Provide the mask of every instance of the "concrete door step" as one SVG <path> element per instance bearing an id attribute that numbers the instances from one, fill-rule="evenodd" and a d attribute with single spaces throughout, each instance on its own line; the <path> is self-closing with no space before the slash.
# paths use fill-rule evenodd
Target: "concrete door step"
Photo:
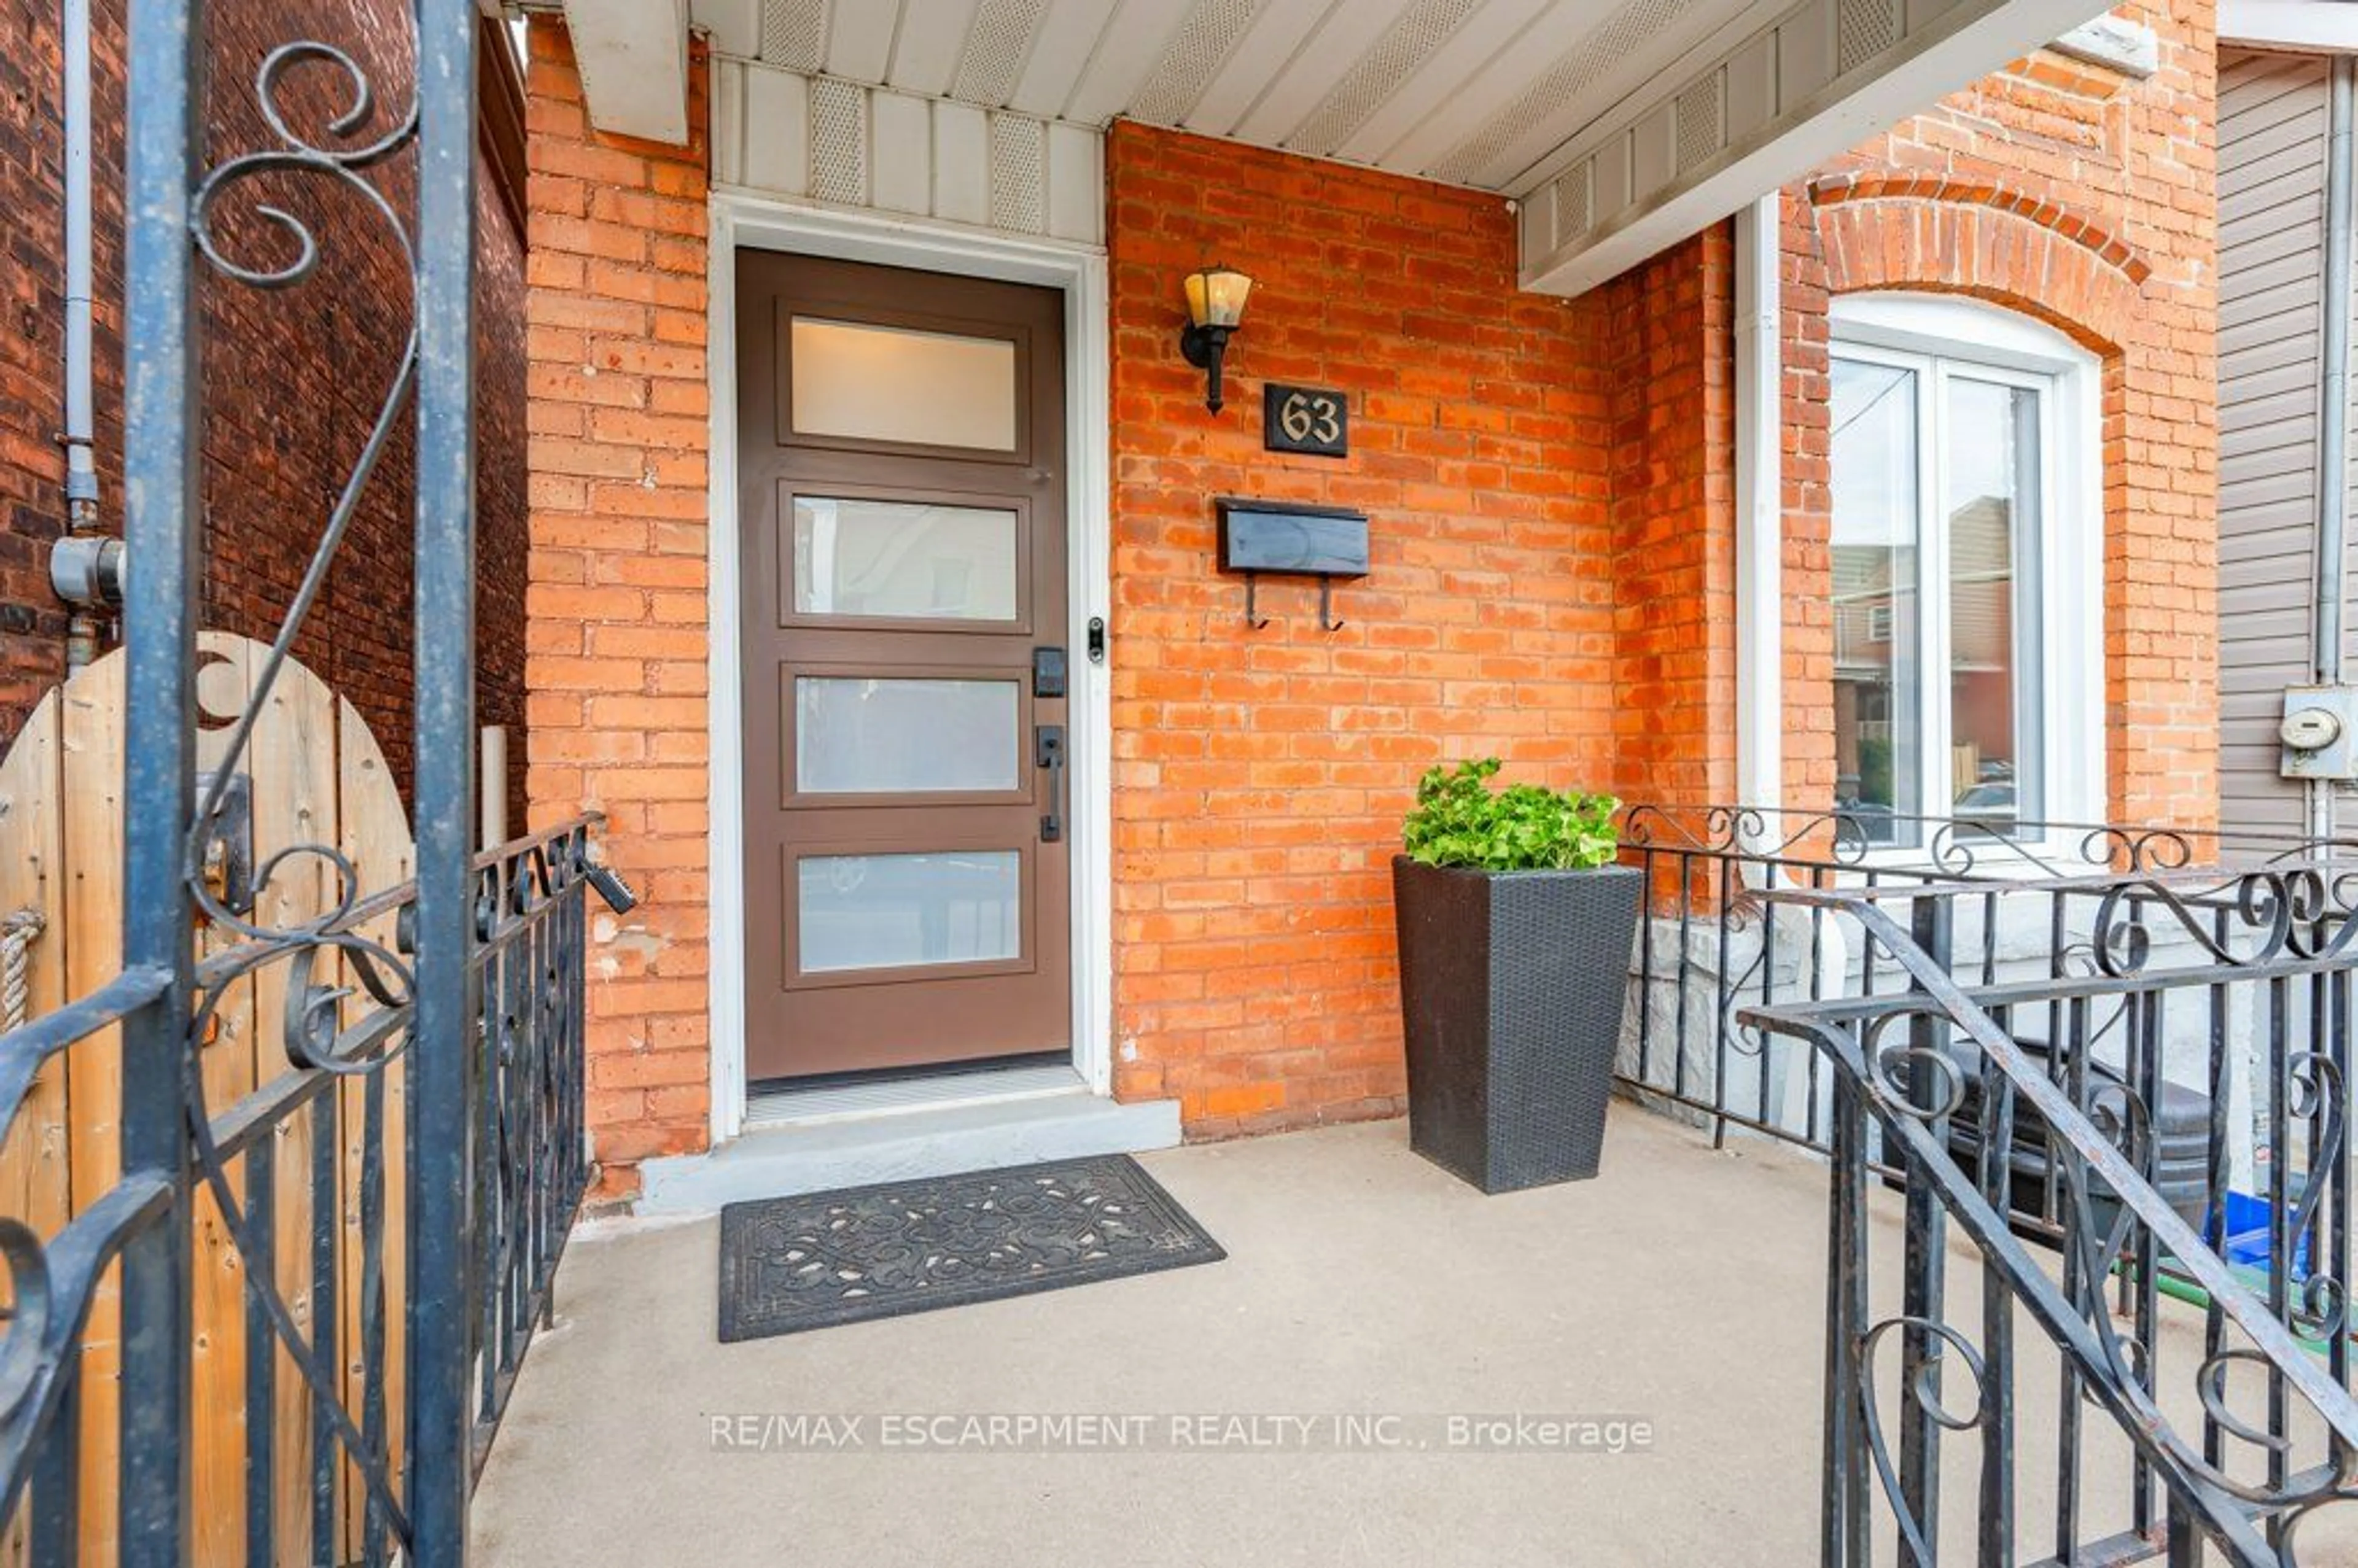
<path id="1" fill-rule="evenodd" d="M 976 1075 L 967 1075 L 956 1098 L 934 1105 L 909 1105 L 903 1097 L 864 1112 L 819 1099 L 796 1117 L 790 1107 L 766 1104 L 740 1138 L 708 1154 L 654 1159 L 642 1165 L 643 1190 L 632 1211 L 640 1217 L 708 1214 L 730 1203 L 1054 1160 L 1167 1148 L 1182 1141 L 1177 1101 L 1169 1099 L 1122 1104 L 1087 1092 L 1076 1078 L 1067 1090 L 1044 1092 L 1035 1086 L 997 1098 L 979 1092 Z"/>

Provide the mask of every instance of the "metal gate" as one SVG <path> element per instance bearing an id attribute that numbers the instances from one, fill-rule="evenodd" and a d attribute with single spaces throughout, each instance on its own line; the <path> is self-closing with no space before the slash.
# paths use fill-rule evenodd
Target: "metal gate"
<path id="1" fill-rule="evenodd" d="M 125 721 L 122 968 L 97 989 L 0 1038 L 0 1130 L 14 1126 L 43 1076 L 80 1051 L 119 1064 L 119 1172 L 45 1236 L 22 1215 L 0 1217 L 10 1306 L 0 1346 L 0 1516 L 34 1563 L 75 1563 L 95 1537 L 127 1568 L 215 1561 L 457 1564 L 465 1559 L 468 1495 L 587 1181 L 581 1076 L 584 890 L 628 897 L 590 859 L 587 818 L 477 855 L 473 847 L 475 0 L 414 0 L 416 81 L 391 131 L 362 146 L 308 137 L 276 109 L 277 85 L 295 68 L 340 72 L 358 126 L 377 90 L 352 57 L 323 44 L 291 40 L 267 54 L 254 81 L 273 141 L 208 164 L 203 0 L 131 0 L 126 188 Z M 204 410 L 196 301 L 200 273 L 222 288 L 285 289 L 333 262 L 300 219 L 263 205 L 295 259 L 257 266 L 228 254 L 214 224 L 222 196 L 264 175 L 323 182 L 365 203 L 410 260 L 412 324 L 366 446 L 318 528 L 318 543 L 216 765 L 200 774 L 194 743 Z M 255 724 L 400 421 L 415 417 L 415 882 L 370 890 L 336 844 L 309 843 L 243 860 L 237 773 Z M 235 1245 L 246 1326 L 242 1452 L 201 1461 L 243 1487 L 242 1529 L 224 1541 L 192 1485 L 192 1217 L 201 1214 Z M 250 984 L 257 1033 L 285 1070 L 229 1105 L 208 1104 L 200 1059 L 228 993 Z M 273 1195 L 308 1185 L 308 1233 L 287 1238 Z M 111 1379 L 93 1375 L 90 1328 L 101 1316 L 113 1331 Z M 269 892 L 304 878 L 322 891 L 299 918 Z M 114 1422 L 112 1444 L 90 1444 L 85 1421 Z M 386 191 L 415 189 L 407 213 Z"/>

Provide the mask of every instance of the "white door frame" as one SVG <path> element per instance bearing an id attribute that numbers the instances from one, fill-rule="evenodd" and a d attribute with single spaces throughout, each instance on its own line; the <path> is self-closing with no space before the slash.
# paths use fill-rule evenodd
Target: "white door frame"
<path id="1" fill-rule="evenodd" d="M 1073 730 L 1071 763 L 1074 1065 L 1094 1094 L 1111 1092 L 1111 796 L 1110 665 L 1087 657 L 1087 623 L 1110 615 L 1110 406 L 1108 273 L 1102 247 L 1000 236 L 925 221 L 818 208 L 733 188 L 714 188 L 708 282 L 710 431 L 708 568 L 710 791 L 709 930 L 710 1135 L 716 1145 L 739 1134 L 746 1108 L 742 751 L 737 477 L 736 254 L 740 248 L 778 251 L 1054 287 L 1065 296 L 1070 676 Z"/>

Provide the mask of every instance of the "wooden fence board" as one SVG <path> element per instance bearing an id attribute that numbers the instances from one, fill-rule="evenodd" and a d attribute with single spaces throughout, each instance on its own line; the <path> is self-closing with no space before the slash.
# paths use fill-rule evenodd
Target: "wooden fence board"
<path id="1" fill-rule="evenodd" d="M 414 876 L 414 846 L 390 769 L 378 744 L 357 710 L 345 702 L 339 708 L 339 846 L 354 865 L 369 869 L 368 885 L 377 888 Z M 406 1062 L 396 1062 L 376 1076 L 382 1086 L 381 1119 L 384 1203 L 382 1261 L 384 1294 L 385 1372 L 384 1384 L 391 1472 L 398 1480 L 405 1433 L 399 1413 L 403 1408 L 406 1253 Z M 364 1080 L 342 1086 L 341 1168 L 346 1196 L 341 1233 L 339 1332 L 347 1409 L 362 1409 L 362 1287 L 363 1251 L 360 1194 L 368 1084 Z M 366 1496 L 356 1470 L 347 1465 L 343 1473 L 348 1558 L 359 1557 Z M 368 935 L 394 950 L 395 923 L 388 916 L 363 928 Z M 347 1000 L 346 1022 L 356 1021 L 375 1004 L 362 992 Z M 346 981 L 360 992 L 357 976 Z"/>
<path id="2" fill-rule="evenodd" d="M 197 1191 L 192 1206 L 191 1494 L 193 1557 L 199 1564 L 242 1561 L 246 1530 L 246 1263 L 226 1228 L 216 1195 L 208 1188 Z M 257 1014 L 253 979 L 241 979 L 224 989 L 200 1056 L 200 1075 L 207 1108 L 215 1117 L 255 1087 L 254 1036 Z M 198 678 L 198 754 L 200 772 L 251 770 L 228 759 L 229 732 L 251 688 L 252 661 L 244 640 L 201 640 Z M 242 934 L 200 919 L 197 938 L 199 954 L 210 956 L 240 946 Z M 257 809 L 254 846 L 256 865 L 265 855 L 258 812 L 265 781 L 253 769 Z M 243 1204 L 246 1177 L 241 1167 L 227 1173 L 236 1203 Z"/>
<path id="3" fill-rule="evenodd" d="M 287 847 L 336 843 L 335 698 L 310 672 L 291 665 L 282 671 L 254 730 L 248 761 L 254 784 L 256 861 Z M 321 1310 L 312 1276 L 313 1117 L 305 1112 L 282 1122 L 276 1136 L 275 1279 L 300 1329 L 309 1336 Z M 275 1534 L 284 1561 L 306 1561 L 309 1555 L 308 1477 L 312 1454 L 311 1400 L 290 1358 L 281 1357 L 273 1383 L 276 1436 L 277 1508 Z M 289 928 L 317 918 L 334 907 L 338 878 L 328 862 L 312 854 L 282 861 L 259 898 L 254 923 L 268 928 Z M 296 1070 L 286 1052 L 284 1021 L 292 975 L 282 962 L 255 972 L 255 1071 L 265 1082 Z M 314 978 L 330 985 L 339 978 L 334 965 L 322 965 Z"/>
<path id="4" fill-rule="evenodd" d="M 95 989 L 120 968 L 124 661 L 110 654 L 42 701 L 0 764 L 0 914 L 38 905 L 48 922 L 35 950 L 30 1016 Z M 312 1400 L 287 1351 L 249 1343 L 245 1260 L 207 1192 L 195 1199 L 193 1484 L 196 1568 L 243 1562 L 250 1484 L 248 1379 L 250 1357 L 272 1355 L 270 1505 L 278 1563 L 310 1563 Z M 283 668 L 235 771 L 251 778 L 255 867 L 289 845 L 326 842 L 349 857 L 365 892 L 407 880 L 413 868 L 408 826 L 384 756 L 357 713 L 298 665 Z M 43 1077 L 0 1151 L 0 1204 L 46 1235 L 112 1187 L 120 1172 L 121 1039 L 112 1029 L 76 1045 Z M 331 1296 L 312 1279 L 313 1141 L 310 1119 L 299 1116 L 274 1135 L 269 1268 L 301 1328 L 324 1320 L 339 1328 L 338 1377 L 358 1417 L 360 1086 L 345 1085 L 322 1102 L 336 1146 L 322 1148 L 340 1264 Z M 111 1274 L 95 1304 L 83 1348 L 80 1563 L 103 1567 L 116 1561 L 119 1292 Z M 283 959 L 225 989 L 200 1059 L 200 1080 L 213 1113 L 291 1070 L 281 1038 L 289 968 Z M 200 636 L 198 753 L 202 767 L 224 762 L 228 726 L 247 698 L 265 650 L 247 640 L 211 632 Z M 386 1404 L 398 1439 L 402 1106 L 397 1068 L 386 1085 L 386 1309 L 394 1349 Z M 289 858 L 261 891 L 253 919 L 264 926 L 296 925 L 333 907 L 333 867 L 317 856 Z M 0 1568 L 16 1568 L 27 1555 L 15 1528 L 0 1535 Z M 243 939 L 230 928 L 201 929 L 200 952 L 219 952 Z M 321 964 L 314 978 L 324 984 L 356 982 L 341 963 Z M 358 1491 L 347 1474 L 339 1512 L 356 1521 Z M 233 1190 L 247 1188 L 243 1163 L 232 1169 Z M 348 1021 L 373 1004 L 347 1000 Z"/>
<path id="5" fill-rule="evenodd" d="M 13 853 L 0 853 L 0 920 L 23 911 L 40 919 L 40 931 L 27 950 L 27 1017 L 37 1017 L 61 1004 L 66 983 L 61 704 L 53 689 L 29 713 L 14 748 L 0 762 L 0 831 Z M 0 1211 L 16 1216 L 45 1239 L 53 1236 L 71 1213 L 71 1175 L 69 1164 L 66 1064 L 54 1058 L 41 1068 L 15 1122 L 0 1143 Z M 0 1533 L 0 1566 L 17 1568 L 30 1560 L 27 1524 L 20 1517 Z"/>
<path id="6" fill-rule="evenodd" d="M 89 993 L 121 969 L 124 661 L 117 656 L 96 662 L 66 685 L 61 693 L 63 839 L 66 890 L 66 991 L 74 997 Z M 107 1568 L 117 1561 L 118 1500 L 115 1457 L 119 1428 L 120 1271 L 110 1268 L 94 1297 L 84 1336 L 81 1373 L 82 1476 L 79 1504 L 82 1563 L 90 1568 Z M 120 1176 L 121 1032 L 110 1027 L 79 1043 L 67 1053 L 72 1201 L 76 1213 L 105 1194 Z"/>

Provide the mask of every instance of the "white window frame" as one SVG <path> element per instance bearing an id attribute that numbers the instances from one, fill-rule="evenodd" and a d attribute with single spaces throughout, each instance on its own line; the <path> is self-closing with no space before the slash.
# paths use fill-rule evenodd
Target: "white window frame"
<path id="1" fill-rule="evenodd" d="M 2080 855 L 2084 836 L 2063 826 L 2104 822 L 2108 791 L 2105 760 L 2101 363 L 2095 356 L 2053 328 L 2017 313 L 1964 297 L 1894 292 L 1843 296 L 1831 304 L 1831 351 L 1837 356 L 1909 368 L 1919 374 L 1917 481 L 1927 534 L 1918 541 L 1923 567 L 1948 560 L 1944 529 L 1945 457 L 1937 433 L 1946 426 L 1945 381 L 1952 374 L 2040 389 L 2038 669 L 2021 683 L 2045 696 L 2039 716 L 2039 808 L 2036 817 L 2057 827 L 2044 836 L 2025 836 L 2023 847 L 2046 863 Z M 1936 801 L 1933 777 L 1946 777 L 1952 753 L 1949 705 L 1944 697 L 1923 713 L 1923 759 L 1915 816 L 1952 817 L 1954 803 Z M 1920 590 L 1923 602 L 1920 682 L 1928 694 L 1938 691 L 1929 674 L 1949 670 L 1947 591 L 1926 578 Z M 1925 845 L 1873 851 L 1870 863 L 1894 865 L 1922 862 Z M 1977 871 L 1996 859 L 1976 845 Z"/>

